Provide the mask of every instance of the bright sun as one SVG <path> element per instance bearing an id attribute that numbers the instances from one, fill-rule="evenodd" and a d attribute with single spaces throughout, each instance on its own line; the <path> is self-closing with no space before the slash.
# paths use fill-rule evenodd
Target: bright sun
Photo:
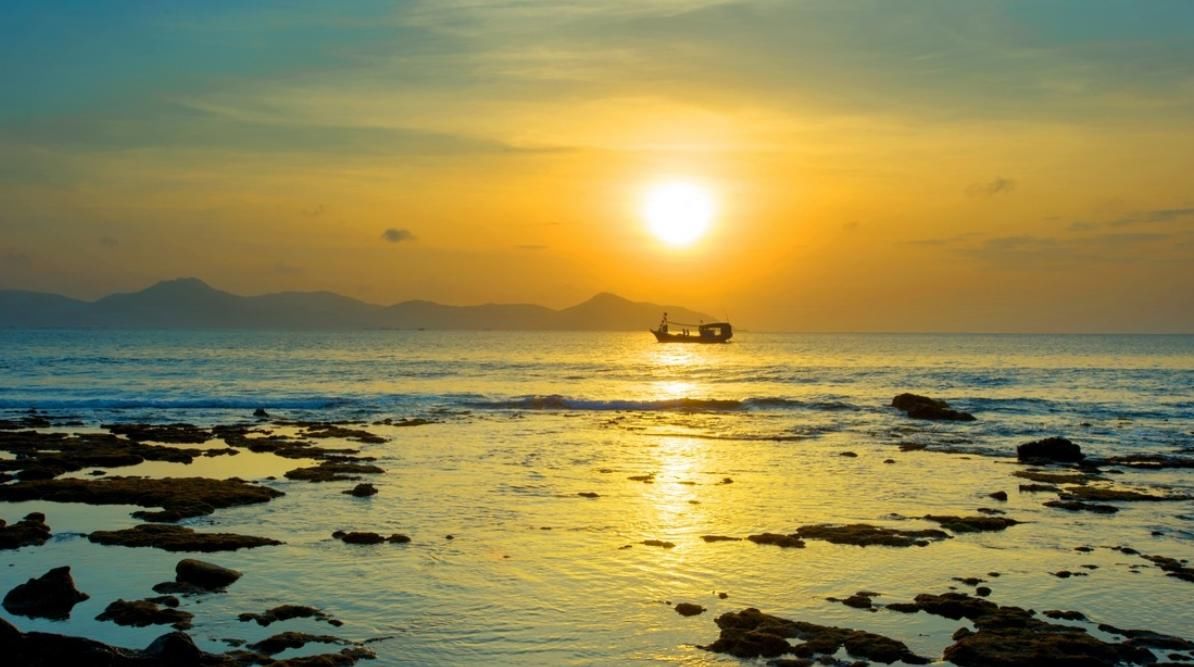
<path id="1" fill-rule="evenodd" d="M 657 238 L 669 245 L 678 247 L 691 245 L 707 232 L 714 214 L 713 198 L 706 189 L 689 182 L 668 182 L 651 187 L 645 194 L 643 213 L 650 230 Z"/>

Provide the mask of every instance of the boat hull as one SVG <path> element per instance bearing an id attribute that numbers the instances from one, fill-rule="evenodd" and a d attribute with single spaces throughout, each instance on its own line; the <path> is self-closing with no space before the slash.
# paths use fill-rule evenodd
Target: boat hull
<path id="1" fill-rule="evenodd" d="M 652 329 L 651 332 L 659 343 L 680 343 L 703 344 L 721 344 L 728 343 L 732 335 L 716 336 L 686 335 L 685 334 L 665 333 L 658 330 Z"/>

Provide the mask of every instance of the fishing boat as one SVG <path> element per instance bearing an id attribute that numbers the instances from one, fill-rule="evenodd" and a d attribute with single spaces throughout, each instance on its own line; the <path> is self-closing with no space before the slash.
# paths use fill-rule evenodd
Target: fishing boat
<path id="1" fill-rule="evenodd" d="M 658 328 L 650 330 L 660 343 L 698 343 L 703 344 L 726 343 L 733 337 L 733 328 L 729 322 L 720 322 L 689 324 L 674 322 L 670 322 L 665 312 Z"/>

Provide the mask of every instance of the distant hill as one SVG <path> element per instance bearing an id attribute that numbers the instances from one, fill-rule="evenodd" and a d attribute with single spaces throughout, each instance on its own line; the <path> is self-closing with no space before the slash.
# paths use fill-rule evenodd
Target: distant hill
<path id="1" fill-rule="evenodd" d="M 489 304 L 470 306 L 453 306 L 424 301 L 408 301 L 389 306 L 371 304 L 329 292 L 287 292 L 255 296 L 241 296 L 218 290 L 193 277 L 160 282 L 140 292 L 113 294 L 89 303 L 54 294 L 0 289 L 0 328 L 108 328 L 293 329 L 368 329 L 391 328 L 410 329 L 521 330 L 639 330 L 655 325 L 665 310 L 677 322 L 714 321 L 714 317 L 680 307 L 630 301 L 605 292 L 577 305 L 560 310 L 529 304 Z"/>

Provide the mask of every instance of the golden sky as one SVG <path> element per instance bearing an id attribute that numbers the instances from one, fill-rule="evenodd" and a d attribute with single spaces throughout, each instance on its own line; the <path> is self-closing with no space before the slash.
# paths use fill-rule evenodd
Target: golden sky
<path id="1" fill-rule="evenodd" d="M 1194 39 L 1194 2 L 1057 1 L 1044 3 L 772 1 L 542 2 L 440 0 L 390 3 L 204 3 L 184 4 L 7 2 L 0 11 L 0 80 L 7 99 L 0 109 L 0 288 L 52 291 L 85 298 L 139 289 L 164 278 L 195 276 L 228 291 L 330 290 L 379 304 L 417 298 L 453 303 L 534 302 L 561 308 L 603 291 L 727 315 L 741 328 L 836 331 L 1194 331 Z M 715 210 L 707 233 L 687 247 L 669 246 L 650 232 L 642 210 L 651 187 L 686 182 L 707 194 Z"/>

